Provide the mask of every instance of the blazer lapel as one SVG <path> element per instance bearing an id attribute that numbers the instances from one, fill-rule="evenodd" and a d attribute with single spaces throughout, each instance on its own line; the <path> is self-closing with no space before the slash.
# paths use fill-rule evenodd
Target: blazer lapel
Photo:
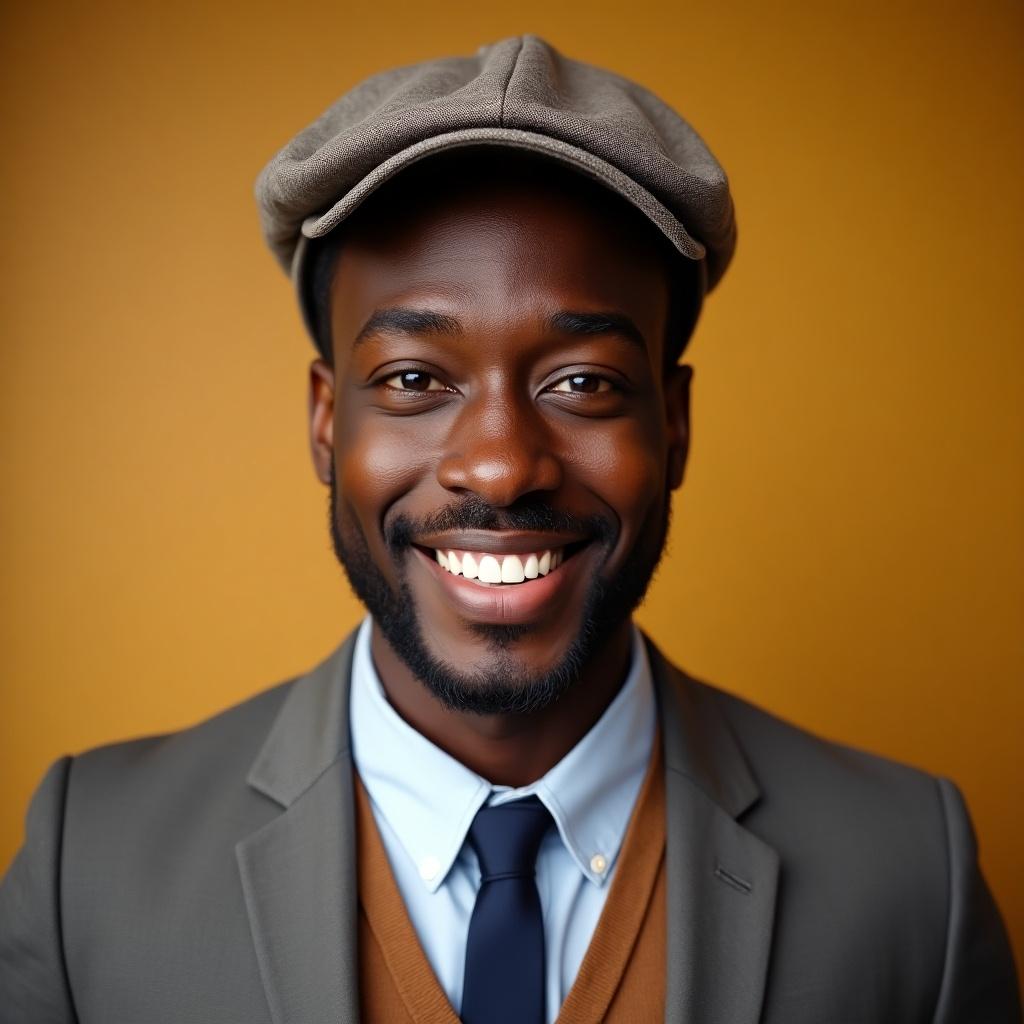
<path id="1" fill-rule="evenodd" d="M 358 897 L 355 863 L 355 824 L 352 762 L 349 753 L 348 696 L 354 634 L 317 669 L 294 683 L 247 780 L 250 785 L 282 807 L 282 813 L 237 845 L 236 852 L 257 960 L 274 1024 L 358 1024 L 358 962 L 356 944 Z"/>
<path id="2" fill-rule="evenodd" d="M 772 936 L 779 863 L 776 851 L 736 821 L 759 797 L 759 790 L 737 740 L 710 690 L 679 672 L 648 642 L 660 711 L 666 767 L 667 971 L 666 1024 L 755 1024 L 760 1018 Z"/>
<path id="3" fill-rule="evenodd" d="M 237 845 L 236 851 L 253 941 L 274 1024 L 358 1024 L 357 890 L 353 772 L 350 755 L 348 700 L 354 634 L 318 668 L 294 684 L 247 779 L 250 785 L 283 808 L 281 814 Z M 666 768 L 667 945 L 666 1024 L 755 1024 L 760 1015 L 772 935 L 779 862 L 776 852 L 735 820 L 759 798 L 759 790 L 736 739 L 709 689 L 680 673 L 648 642 L 660 713 Z"/>

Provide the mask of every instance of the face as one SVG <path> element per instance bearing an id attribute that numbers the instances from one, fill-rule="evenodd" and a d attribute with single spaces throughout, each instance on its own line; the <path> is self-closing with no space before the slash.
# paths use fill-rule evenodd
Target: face
<path id="1" fill-rule="evenodd" d="M 529 179 L 436 190 L 427 205 L 416 188 L 375 206 L 349 228 L 336 268 L 331 298 L 334 365 L 313 364 L 311 400 L 312 445 L 318 475 L 331 485 L 331 526 L 338 557 L 390 646 L 419 679 L 449 706 L 480 712 L 535 711 L 579 683 L 610 641 L 629 629 L 629 614 L 642 596 L 665 543 L 670 491 L 681 482 L 687 444 L 689 368 L 662 365 L 670 293 L 663 264 L 645 226 L 593 191 Z"/>

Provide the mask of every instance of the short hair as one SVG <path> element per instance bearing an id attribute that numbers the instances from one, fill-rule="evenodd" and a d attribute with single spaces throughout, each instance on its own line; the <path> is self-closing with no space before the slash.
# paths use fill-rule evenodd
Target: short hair
<path id="1" fill-rule="evenodd" d="M 704 276 L 700 263 L 682 255 L 647 217 L 621 197 L 598 183 L 545 157 L 532 154 L 511 153 L 491 147 L 478 148 L 439 155 L 415 164 L 384 185 L 357 210 L 351 221 L 372 219 L 374 206 L 387 200 L 393 189 L 407 185 L 414 173 L 419 180 L 424 176 L 451 189 L 454 173 L 468 176 L 475 183 L 488 180 L 535 180 L 539 186 L 549 188 L 568 184 L 577 192 L 588 185 L 600 196 L 600 201 L 623 211 L 638 223 L 657 251 L 665 267 L 669 290 L 663 368 L 667 370 L 676 364 L 690 341 L 702 308 Z M 308 298 L 313 339 L 320 353 L 329 364 L 333 364 L 333 344 L 331 324 L 331 295 L 338 258 L 348 234 L 349 222 L 344 222 L 323 238 L 311 240 L 305 262 L 305 280 L 300 284 Z M 415 185 L 425 185 L 421 179 Z"/>

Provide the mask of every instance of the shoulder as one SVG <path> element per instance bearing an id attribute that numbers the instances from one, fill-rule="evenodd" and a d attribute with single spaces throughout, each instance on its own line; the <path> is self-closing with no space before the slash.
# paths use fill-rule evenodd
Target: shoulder
<path id="1" fill-rule="evenodd" d="M 955 782 L 910 765 L 824 738 L 738 696 L 670 669 L 684 705 L 701 723 L 731 736 L 752 780 L 754 797 L 739 816 L 740 825 L 768 844 L 779 855 L 780 891 L 773 948 L 776 1002 L 781 1006 L 802 1006 L 814 985 L 828 979 L 827 998 L 849 984 L 850 1005 L 859 1005 L 871 997 L 858 978 L 887 979 L 884 998 L 894 1019 L 911 1019 L 892 1008 L 920 1006 L 920 993 L 927 993 L 937 1021 L 1020 1019 L 1015 973 L 1005 928 L 978 865 L 978 847 L 969 811 Z M 844 971 L 851 962 L 859 965 L 857 973 Z M 863 1019 L 882 1019 L 872 1010 Z"/>
<path id="2" fill-rule="evenodd" d="M 90 866 L 102 862 L 125 880 L 161 864 L 172 875 L 181 864 L 198 863 L 230 850 L 241 837 L 265 823 L 276 811 L 271 803 L 247 784 L 247 775 L 294 683 L 288 680 L 188 728 L 173 733 L 110 744 L 71 757 L 67 768 L 62 840 L 67 868 L 65 882 L 70 891 L 88 891 Z"/>
<path id="3" fill-rule="evenodd" d="M 744 828 L 777 850 L 790 893 L 805 891 L 812 900 L 834 892 L 846 907 L 862 899 L 864 912 L 888 914 L 888 909 L 914 904 L 940 929 L 950 883 L 951 849 L 970 849 L 974 841 L 969 818 L 954 783 L 913 766 L 825 738 L 724 689 L 696 680 L 670 665 L 664 676 L 678 703 L 683 745 L 696 746 L 705 741 L 714 748 L 699 753 L 688 762 L 706 766 L 706 775 L 730 781 L 733 792 L 740 778 L 743 797 L 730 808 Z M 719 783 L 719 791 L 730 792 L 730 788 Z"/>
<path id="4" fill-rule="evenodd" d="M 311 671 L 276 685 L 212 717 L 182 731 L 99 747 L 72 758 L 67 769 L 65 812 L 65 842 L 72 848 L 78 842 L 126 856 L 118 845 L 146 848 L 158 858 L 161 850 L 182 855 L 213 846 L 228 846 L 272 818 L 289 799 L 287 787 L 274 781 L 313 777 L 342 751 L 348 731 L 346 701 L 351 636 Z"/>
<path id="5" fill-rule="evenodd" d="M 152 794 L 153 790 L 186 789 L 193 795 L 208 790 L 220 780 L 244 781 L 248 770 L 294 683 L 294 679 L 279 683 L 190 727 L 178 731 L 109 744 L 80 753 L 71 759 L 68 782 L 69 791 L 76 796 L 85 796 L 94 791 L 110 792 L 117 791 L 127 797 L 134 791 Z"/>
<path id="6" fill-rule="evenodd" d="M 701 706 L 707 718 L 717 717 L 734 738 L 755 784 L 756 797 L 738 819 L 743 827 L 778 852 L 784 898 L 779 912 L 780 955 L 807 962 L 836 963 L 854 947 L 867 958 L 883 954 L 902 960 L 908 976 L 924 984 L 941 970 L 957 858 L 976 864 L 973 829 L 955 784 L 918 768 L 824 738 L 719 687 L 680 676 L 694 706 Z M 841 933 L 833 929 L 837 920 L 844 921 Z"/>
<path id="7" fill-rule="evenodd" d="M 897 856 L 904 841 L 919 854 L 922 847 L 939 854 L 945 847 L 950 827 L 963 828 L 968 822 L 961 797 L 953 782 L 911 765 L 821 736 L 724 689 L 683 676 L 702 701 L 714 707 L 736 739 L 761 792 L 749 818 L 783 839 L 787 836 L 816 837 L 820 843 L 830 845 L 829 838 L 856 850 L 884 837 L 887 849 Z"/>
<path id="8" fill-rule="evenodd" d="M 704 699 L 715 706 L 739 740 L 760 781 L 769 788 L 784 786 L 810 791 L 821 790 L 834 795 L 853 795 L 853 791 L 863 789 L 866 793 L 919 796 L 922 789 L 936 791 L 936 776 L 911 765 L 824 737 L 763 708 L 751 701 L 713 685 L 686 677 L 689 685 L 703 692 Z"/>

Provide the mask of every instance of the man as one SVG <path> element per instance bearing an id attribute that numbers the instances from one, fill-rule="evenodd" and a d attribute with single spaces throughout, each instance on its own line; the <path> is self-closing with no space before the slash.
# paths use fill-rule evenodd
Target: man
<path id="1" fill-rule="evenodd" d="M 683 481 L 689 434 L 689 369 L 678 363 L 705 296 L 725 272 L 735 239 L 726 177 L 690 126 L 640 87 L 562 58 L 539 39 L 524 36 L 483 49 L 475 58 L 434 62 L 376 77 L 341 100 L 270 162 L 258 189 L 268 240 L 292 273 L 319 358 L 311 365 L 310 436 L 315 471 L 330 491 L 330 527 L 337 555 L 371 617 L 319 668 L 181 734 L 118 745 L 57 762 L 39 789 L 29 815 L 26 843 L 0 890 L 0 1013 L 5 1021 L 65 1022 L 592 1021 L 674 1021 L 700 1024 L 1019 1021 L 1014 967 L 999 916 L 979 872 L 969 817 L 953 783 L 817 739 L 672 667 L 629 621 L 664 548 L 671 494 Z"/>

